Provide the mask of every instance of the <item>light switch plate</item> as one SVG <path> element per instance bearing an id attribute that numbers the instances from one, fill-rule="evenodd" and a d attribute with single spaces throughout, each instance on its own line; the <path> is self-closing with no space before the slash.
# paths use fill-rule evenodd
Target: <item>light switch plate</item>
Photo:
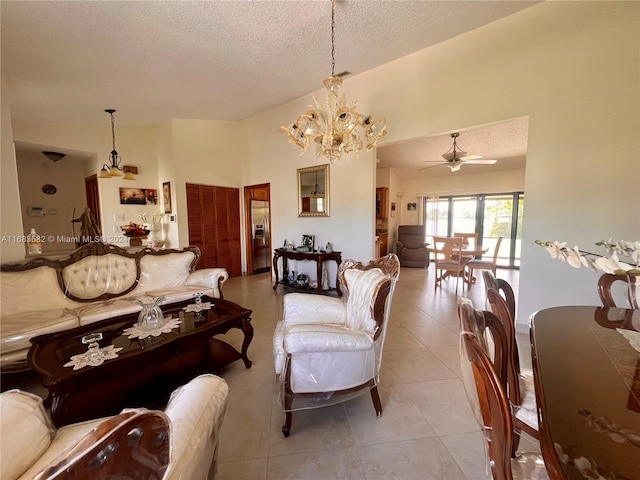
<path id="1" fill-rule="evenodd" d="M 124 213 L 114 213 L 114 221 L 119 222 L 123 222 L 125 221 L 125 217 Z"/>

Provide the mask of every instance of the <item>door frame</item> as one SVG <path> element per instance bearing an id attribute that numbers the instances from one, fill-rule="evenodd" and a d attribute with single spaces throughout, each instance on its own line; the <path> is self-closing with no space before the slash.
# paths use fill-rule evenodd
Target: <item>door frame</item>
<path id="1" fill-rule="evenodd" d="M 246 263 L 246 272 L 247 276 L 253 275 L 253 255 L 251 213 L 251 200 L 262 200 L 268 202 L 269 214 L 269 223 L 268 230 L 270 246 L 272 244 L 271 225 L 270 183 L 244 186 L 244 205 L 245 227 L 245 241 Z M 272 269 L 272 265 L 270 262 L 270 272 Z"/>

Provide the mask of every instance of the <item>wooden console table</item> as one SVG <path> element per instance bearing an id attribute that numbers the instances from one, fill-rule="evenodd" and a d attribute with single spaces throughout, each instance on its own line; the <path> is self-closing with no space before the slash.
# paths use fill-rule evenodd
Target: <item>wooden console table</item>
<path id="1" fill-rule="evenodd" d="M 273 289 L 276 290 L 279 284 L 303 291 L 307 291 L 311 292 L 320 293 L 327 291 L 322 289 L 322 266 L 325 261 L 335 261 L 339 267 L 342 261 L 341 256 L 341 252 L 305 252 L 289 251 L 279 248 L 274 250 L 273 265 L 276 277 Z M 293 260 L 315 261 L 317 265 L 317 285 L 315 289 L 309 288 L 303 288 L 297 287 L 288 281 L 288 267 L 287 263 L 288 259 Z M 279 278 L 278 261 L 279 257 L 283 259 L 283 277 L 281 281 Z M 342 294 L 336 272 L 336 287 L 328 290 L 329 291 L 335 290 L 340 297 Z"/>

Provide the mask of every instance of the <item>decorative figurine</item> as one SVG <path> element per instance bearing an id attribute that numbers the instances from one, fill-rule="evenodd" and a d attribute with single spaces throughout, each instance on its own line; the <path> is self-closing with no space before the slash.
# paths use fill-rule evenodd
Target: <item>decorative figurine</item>
<path id="1" fill-rule="evenodd" d="M 333 252 L 333 248 L 331 243 L 329 242 L 327 242 L 325 249 L 325 250 L 327 253 L 331 253 Z"/>

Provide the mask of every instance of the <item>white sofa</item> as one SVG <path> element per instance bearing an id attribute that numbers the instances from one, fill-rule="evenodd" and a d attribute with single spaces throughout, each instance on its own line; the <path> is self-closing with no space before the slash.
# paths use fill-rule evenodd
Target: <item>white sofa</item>
<path id="1" fill-rule="evenodd" d="M 222 378 L 209 374 L 199 376 L 174 391 L 164 412 L 136 408 L 123 410 L 123 414 L 68 425 L 56 430 L 39 396 L 13 389 L 0 395 L 0 477 L 4 480 L 26 480 L 56 478 L 53 473 L 60 470 L 73 473 L 68 478 L 154 478 L 191 480 L 211 478 L 215 476 L 219 434 L 228 400 L 228 386 Z M 149 423 L 134 423 L 139 419 L 150 419 L 154 422 L 154 428 L 149 428 Z M 154 474 L 135 477 L 145 468 Z M 162 455 L 153 455 L 161 442 L 163 449 Z"/>
<path id="2" fill-rule="evenodd" d="M 164 296 L 166 304 L 187 300 L 200 292 L 215 298 L 223 298 L 222 284 L 229 276 L 224 268 L 194 269 L 200 257 L 200 250 L 193 245 L 180 250 L 160 250 L 144 249 L 133 253 L 114 245 L 94 243 L 81 247 L 67 258 L 58 260 L 36 258 L 22 264 L 2 265 L 0 275 L 0 367 L 3 372 L 18 371 L 27 368 L 26 360 L 31 338 L 42 334 L 55 332 L 126 314 L 140 311 L 141 307 L 136 300 L 142 296 Z"/>

